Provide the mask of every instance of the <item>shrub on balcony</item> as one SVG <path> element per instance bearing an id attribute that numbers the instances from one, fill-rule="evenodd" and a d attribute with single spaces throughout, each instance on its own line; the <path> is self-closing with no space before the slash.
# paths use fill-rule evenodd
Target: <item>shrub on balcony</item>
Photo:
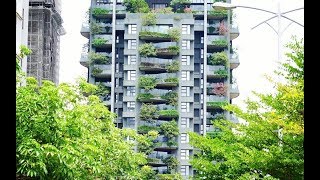
<path id="1" fill-rule="evenodd" d="M 179 40 L 181 36 L 181 30 L 180 29 L 175 27 L 176 28 L 170 28 L 168 31 L 169 36 L 170 36 L 173 41 L 179 41 Z"/>
<path id="2" fill-rule="evenodd" d="M 153 13 L 170 14 L 173 13 L 172 8 L 173 7 L 167 7 L 165 8 L 161 8 L 152 10 Z"/>
<path id="3" fill-rule="evenodd" d="M 221 65 L 226 66 L 228 62 L 228 57 L 226 52 L 220 52 L 212 54 L 209 57 L 208 61 L 210 65 Z"/>
<path id="4" fill-rule="evenodd" d="M 139 87 L 148 91 L 155 88 L 155 87 L 157 83 L 157 81 L 155 77 L 149 76 L 141 76 L 139 79 L 138 86 L 139 84 Z"/>
<path id="5" fill-rule="evenodd" d="M 110 89 L 111 91 L 110 87 L 105 86 L 105 85 L 100 82 L 101 83 L 97 84 L 97 89 L 94 94 L 95 95 L 103 97 L 108 96 L 106 95 L 110 94 Z"/>
<path id="6" fill-rule="evenodd" d="M 168 49 L 170 53 L 179 53 L 180 49 L 180 47 L 178 46 L 169 46 Z"/>
<path id="7" fill-rule="evenodd" d="M 143 126 L 139 126 L 137 130 L 138 130 L 138 133 L 145 134 L 146 134 L 150 131 L 155 131 L 160 132 L 161 131 L 160 128 L 161 127 L 153 126 L 141 125 Z"/>
<path id="8" fill-rule="evenodd" d="M 211 15 L 217 17 L 227 17 L 228 13 L 227 14 L 227 10 L 210 10 L 209 12 L 208 10 L 208 15 Z"/>
<path id="9" fill-rule="evenodd" d="M 176 138 L 179 134 L 179 129 L 177 124 L 175 120 L 173 119 L 172 121 L 161 124 L 160 127 L 161 132 L 163 133 L 166 138 L 168 138 L 167 144 L 169 147 L 174 146 L 176 146 L 177 145 Z"/>
<path id="10" fill-rule="evenodd" d="M 165 38 L 170 38 L 172 37 L 168 34 L 156 32 L 146 31 L 142 31 L 139 33 L 139 37 L 150 37 Z"/>
<path id="11" fill-rule="evenodd" d="M 166 164 L 167 164 L 168 170 L 172 173 L 176 172 L 177 170 L 178 164 L 179 166 L 179 161 L 174 156 L 170 156 L 166 158 L 162 161 Z"/>
<path id="12" fill-rule="evenodd" d="M 176 106 L 178 103 L 178 93 L 173 91 L 170 91 L 164 95 L 161 96 L 161 98 L 167 100 L 167 104 L 174 106 Z"/>
<path id="13" fill-rule="evenodd" d="M 170 6 L 176 9 L 177 12 L 182 13 L 183 13 L 186 5 L 191 3 L 191 1 L 189 0 L 173 0 L 170 2 Z"/>
<path id="14" fill-rule="evenodd" d="M 146 43 L 139 46 L 139 52 L 140 56 L 145 57 L 149 57 L 156 56 L 156 50 L 155 46 L 151 43 Z"/>
<path id="15" fill-rule="evenodd" d="M 166 68 L 169 73 L 171 73 L 176 72 L 180 70 L 180 65 L 179 61 L 175 61 L 171 62 L 171 63 L 166 65 Z"/>
<path id="16" fill-rule="evenodd" d="M 161 110 L 158 112 L 160 116 L 177 117 L 179 117 L 179 112 L 177 110 L 173 109 L 168 109 L 170 110 Z"/>
<path id="17" fill-rule="evenodd" d="M 228 44 L 226 40 L 224 39 L 220 39 L 218 40 L 214 40 L 212 41 L 212 45 L 218 46 L 221 47 L 227 47 Z"/>
<path id="18" fill-rule="evenodd" d="M 157 14 L 155 13 L 150 12 L 142 15 L 142 25 L 145 26 L 156 25 L 157 21 Z"/>
<path id="19" fill-rule="evenodd" d="M 93 39 L 92 44 L 92 46 L 100 48 L 98 47 L 102 47 L 108 43 L 108 40 L 103 38 L 98 37 L 98 38 Z"/>
<path id="20" fill-rule="evenodd" d="M 149 6 L 148 5 L 145 0 L 124 0 L 123 2 L 126 7 L 126 11 L 130 12 L 131 13 L 146 13 L 150 12 Z"/>
<path id="21" fill-rule="evenodd" d="M 99 24 L 92 22 L 90 24 L 90 32 L 93 34 L 101 34 L 103 30 L 101 26 Z"/>
<path id="22" fill-rule="evenodd" d="M 226 101 L 219 101 L 217 102 L 207 102 L 207 106 L 209 106 L 213 108 L 222 108 L 224 106 L 230 104 Z"/>
<path id="23" fill-rule="evenodd" d="M 140 110 L 140 120 L 143 120 L 149 122 L 155 122 L 153 121 L 159 117 L 157 109 L 157 106 L 156 105 L 148 104 L 143 103 Z"/>
<path id="24" fill-rule="evenodd" d="M 93 16 L 106 15 L 110 13 L 111 13 L 112 10 L 110 10 L 103 8 L 93 8 L 92 12 Z"/>
<path id="25" fill-rule="evenodd" d="M 92 72 L 92 76 L 96 76 L 102 73 L 104 71 L 100 69 L 101 68 L 93 67 Z"/>
<path id="26" fill-rule="evenodd" d="M 157 145 L 157 144 L 153 142 L 158 136 L 158 132 L 152 130 L 148 132 L 147 135 L 144 135 L 147 137 L 145 141 L 139 141 L 138 145 L 137 146 L 139 152 L 142 152 L 148 155 L 149 154 L 152 152 Z"/>
<path id="27" fill-rule="evenodd" d="M 110 62 L 110 57 L 97 53 L 91 52 L 89 54 L 89 60 L 91 65 L 96 64 L 109 64 Z"/>
<path id="28" fill-rule="evenodd" d="M 228 73 L 227 70 L 221 69 L 214 71 L 215 76 L 218 78 L 227 78 L 228 77 Z"/>
<path id="29" fill-rule="evenodd" d="M 179 83 L 179 78 L 175 77 L 170 77 L 165 79 L 164 78 L 164 82 L 175 83 Z"/>
<path id="30" fill-rule="evenodd" d="M 153 94 L 149 93 L 140 93 L 139 95 L 138 93 L 137 100 L 140 101 L 148 100 L 155 97 Z"/>
<path id="31" fill-rule="evenodd" d="M 183 180 L 183 179 L 180 173 L 176 173 L 174 174 L 157 174 L 156 177 L 157 180 Z"/>

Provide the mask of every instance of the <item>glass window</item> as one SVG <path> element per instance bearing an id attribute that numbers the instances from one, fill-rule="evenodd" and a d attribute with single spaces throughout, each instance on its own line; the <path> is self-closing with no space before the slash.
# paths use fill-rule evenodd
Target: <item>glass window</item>
<path id="1" fill-rule="evenodd" d="M 128 79 L 126 80 L 136 80 L 136 71 L 127 71 L 127 77 Z"/>
<path id="2" fill-rule="evenodd" d="M 189 166 L 181 166 L 181 175 L 184 176 L 188 176 L 189 174 Z"/>
<path id="3" fill-rule="evenodd" d="M 190 112 L 190 103 L 186 102 L 182 102 L 181 105 L 181 112 Z"/>
<path id="4" fill-rule="evenodd" d="M 167 4 L 165 3 L 153 3 L 152 6 L 153 9 L 161 9 L 166 8 Z"/>
<path id="5" fill-rule="evenodd" d="M 189 141 L 189 137 L 187 133 L 181 133 L 181 143 L 188 143 Z"/>
<path id="6" fill-rule="evenodd" d="M 189 150 L 187 150 L 181 149 L 180 153 L 181 159 L 185 159 L 185 160 L 189 159 Z"/>
<path id="7" fill-rule="evenodd" d="M 127 89 L 127 96 L 135 96 L 135 87 L 133 86 L 128 86 Z"/>
<path id="8" fill-rule="evenodd" d="M 187 25 L 183 24 L 182 27 L 182 33 L 180 34 L 190 34 L 190 25 Z"/>
<path id="9" fill-rule="evenodd" d="M 205 43 L 204 42 L 204 37 L 201 37 L 201 44 Z"/>
<path id="10" fill-rule="evenodd" d="M 189 118 L 181 118 L 181 127 L 184 128 L 189 128 Z"/>
<path id="11" fill-rule="evenodd" d="M 135 109 L 135 102 L 127 102 L 127 110 L 130 111 L 134 111 Z"/>
<path id="12" fill-rule="evenodd" d="M 181 56 L 181 59 L 182 65 L 190 65 L 190 56 Z"/>
<path id="13" fill-rule="evenodd" d="M 132 65 L 136 64 L 136 56 L 134 55 L 129 55 L 128 58 L 128 65 Z"/>
<path id="14" fill-rule="evenodd" d="M 204 58 L 204 49 L 201 49 L 201 58 Z"/>
<path id="15" fill-rule="evenodd" d="M 181 80 L 188 81 L 190 80 L 190 71 L 181 71 Z"/>
<path id="16" fill-rule="evenodd" d="M 137 41 L 135 40 L 128 40 L 128 49 L 136 49 L 137 43 Z"/>
<path id="17" fill-rule="evenodd" d="M 128 27 L 128 34 L 136 34 L 137 32 L 137 25 L 135 24 L 129 24 Z"/>
<path id="18" fill-rule="evenodd" d="M 190 96 L 190 87 L 181 87 L 181 96 L 186 97 Z"/>
<path id="19" fill-rule="evenodd" d="M 181 49 L 190 49 L 190 40 L 182 40 L 182 45 Z"/>

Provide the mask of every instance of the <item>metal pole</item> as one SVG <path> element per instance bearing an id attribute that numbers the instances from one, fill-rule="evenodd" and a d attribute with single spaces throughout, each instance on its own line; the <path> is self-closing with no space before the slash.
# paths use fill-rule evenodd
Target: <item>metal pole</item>
<path id="1" fill-rule="evenodd" d="M 278 61 L 282 60 L 281 59 L 281 52 L 280 47 L 281 49 L 281 43 L 280 45 L 281 41 L 281 33 L 282 35 L 281 30 L 281 17 L 280 4 L 280 0 L 277 0 L 278 12 L 277 11 L 278 21 L 278 28 L 277 32 L 278 40 Z"/>

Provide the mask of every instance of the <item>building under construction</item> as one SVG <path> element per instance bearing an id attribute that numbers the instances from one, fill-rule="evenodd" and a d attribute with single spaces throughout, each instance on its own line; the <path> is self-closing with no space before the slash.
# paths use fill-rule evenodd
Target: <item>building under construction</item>
<path id="1" fill-rule="evenodd" d="M 61 0 L 29 0 L 29 13 L 28 36 L 28 47 L 32 50 L 32 54 L 28 57 L 27 68 L 27 75 L 30 76 L 35 77 L 41 85 L 42 80 L 49 80 L 57 84 L 59 83 L 59 65 L 60 43 L 60 36 L 65 34 L 64 28 L 62 26 L 63 22 L 61 16 Z"/>

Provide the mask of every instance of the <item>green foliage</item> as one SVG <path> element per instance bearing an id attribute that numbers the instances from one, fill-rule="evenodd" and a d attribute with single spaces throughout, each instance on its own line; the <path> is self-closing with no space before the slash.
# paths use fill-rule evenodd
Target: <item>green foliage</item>
<path id="1" fill-rule="evenodd" d="M 156 126 L 153 126 L 143 125 L 138 127 L 138 131 L 139 133 L 146 134 L 150 131 L 155 131 L 160 132 L 160 128 Z"/>
<path id="2" fill-rule="evenodd" d="M 173 119 L 172 121 L 166 122 L 160 125 L 161 132 L 163 132 L 164 136 L 168 138 L 169 139 L 176 138 L 179 134 L 179 129 L 177 124 L 175 120 Z"/>
<path id="3" fill-rule="evenodd" d="M 146 165 L 142 167 L 141 170 L 141 179 L 152 180 L 153 180 L 155 176 L 155 171 L 151 168 L 153 167 L 147 166 Z"/>
<path id="4" fill-rule="evenodd" d="M 208 59 L 209 64 L 212 65 L 221 65 L 226 66 L 228 62 L 228 57 L 226 52 L 220 52 L 212 54 L 211 54 Z"/>
<path id="5" fill-rule="evenodd" d="M 140 120 L 141 120 L 149 122 L 155 122 L 153 121 L 159 117 L 157 109 L 157 106 L 156 105 L 148 104 L 143 103 L 140 109 Z"/>
<path id="6" fill-rule="evenodd" d="M 171 110 L 161 110 L 159 111 L 159 115 L 164 116 L 175 117 L 179 117 L 179 112 L 178 111 L 174 109 L 169 109 Z"/>
<path id="7" fill-rule="evenodd" d="M 90 25 L 90 32 L 93 34 L 101 34 L 103 30 L 101 26 L 98 24 L 94 22 L 91 22 Z"/>
<path id="8" fill-rule="evenodd" d="M 101 65 L 106 64 L 110 64 L 110 59 L 111 61 L 110 57 L 104 55 L 99 53 L 90 52 L 89 55 L 90 65 L 99 64 Z"/>
<path id="9" fill-rule="evenodd" d="M 139 79 L 139 87 L 148 91 L 155 88 L 157 81 L 158 80 L 154 77 L 150 76 L 141 76 Z"/>
<path id="10" fill-rule="evenodd" d="M 149 93 L 139 93 L 137 97 L 137 100 L 140 101 L 148 100 L 152 98 L 156 98 L 155 97 L 153 94 Z"/>
<path id="11" fill-rule="evenodd" d="M 141 57 L 152 57 L 156 56 L 156 50 L 155 46 L 151 43 L 146 43 L 139 46 L 139 53 Z"/>
<path id="12" fill-rule="evenodd" d="M 93 8 L 92 12 L 93 16 L 106 15 L 110 13 L 111 13 L 112 10 L 107 9 L 103 8 L 95 7 L 97 8 Z"/>
<path id="13" fill-rule="evenodd" d="M 214 75 L 218 78 L 227 78 L 228 77 L 228 73 L 227 70 L 223 69 L 219 69 L 219 70 L 214 71 Z"/>
<path id="14" fill-rule="evenodd" d="M 156 32 L 148 31 L 140 31 L 139 33 L 139 37 L 150 37 L 165 38 L 171 38 L 169 34 Z"/>
<path id="15" fill-rule="evenodd" d="M 246 100 L 247 107 L 245 111 L 234 105 L 225 106 L 224 109 L 232 112 L 247 122 L 246 124 L 234 124 L 225 120 L 216 120 L 213 125 L 219 129 L 213 137 L 206 137 L 200 136 L 194 133 L 190 133 L 190 138 L 192 146 L 202 151 L 191 161 L 192 166 L 198 170 L 197 178 L 220 179 L 298 179 L 304 179 L 304 72 L 303 68 L 304 60 L 304 46 L 302 41 L 294 40 L 287 46 L 291 49 L 291 53 L 287 53 L 288 62 L 282 63 L 279 71 L 275 74 L 279 78 L 284 78 L 279 82 L 269 79 L 275 91 L 271 93 L 254 93 L 258 100 Z"/>
<path id="16" fill-rule="evenodd" d="M 179 40 L 181 36 L 181 30 L 178 28 L 170 28 L 168 31 L 169 36 L 170 36 L 173 41 L 179 41 Z"/>
<path id="17" fill-rule="evenodd" d="M 179 61 L 176 60 L 172 62 L 171 63 L 166 65 L 167 72 L 171 73 L 176 72 L 180 70 L 180 65 Z"/>
<path id="18" fill-rule="evenodd" d="M 92 73 L 91 71 L 92 76 L 96 76 L 102 73 L 103 71 L 103 70 L 97 67 L 93 67 L 92 69 Z"/>
<path id="19" fill-rule="evenodd" d="M 176 173 L 174 174 L 157 174 L 156 176 L 156 180 L 183 180 L 183 179 L 180 173 Z"/>
<path id="20" fill-rule="evenodd" d="M 186 4 L 190 4 L 192 2 L 189 0 L 173 0 L 170 2 L 170 6 L 176 9 L 177 12 L 183 13 L 185 11 L 183 11 L 185 7 Z"/>
<path id="21" fill-rule="evenodd" d="M 126 7 L 126 10 L 131 13 L 146 13 L 150 12 L 150 10 L 148 4 L 144 1 L 146 0 L 124 0 L 123 2 Z"/>
<path id="22" fill-rule="evenodd" d="M 146 13 L 142 15 L 142 25 L 145 26 L 156 25 L 157 21 L 157 15 L 156 13 L 148 12 L 150 13 Z"/>
<path id="23" fill-rule="evenodd" d="M 180 51 L 180 47 L 178 46 L 169 46 L 168 48 L 169 52 L 174 53 L 179 53 Z"/>
<path id="24" fill-rule="evenodd" d="M 98 37 L 100 38 L 94 38 L 92 42 L 92 46 L 97 47 L 102 47 L 108 43 L 108 40 L 103 38 L 102 38 Z"/>
<path id="25" fill-rule="evenodd" d="M 157 145 L 158 144 L 152 142 L 158 137 L 158 133 L 159 132 L 153 130 L 149 131 L 146 137 L 147 137 L 147 140 L 141 141 L 139 142 L 137 147 L 139 152 L 142 152 L 148 155 L 149 154 L 152 152 Z"/>
<path id="26" fill-rule="evenodd" d="M 162 161 L 166 164 L 167 164 L 168 170 L 172 173 L 176 172 L 177 170 L 178 164 L 179 166 L 179 161 L 173 156 L 169 156 Z"/>
<path id="27" fill-rule="evenodd" d="M 80 90 L 84 96 L 86 96 L 93 95 L 98 89 L 98 87 L 92 84 L 87 83 L 85 79 L 83 78 L 79 78 L 77 81 Z"/>
<path id="28" fill-rule="evenodd" d="M 214 40 L 212 41 L 212 45 L 218 46 L 221 47 L 227 47 L 228 44 L 226 40 L 224 39 L 217 39 L 219 40 Z"/>
<path id="29" fill-rule="evenodd" d="M 228 13 L 227 14 L 227 10 L 209 10 L 208 13 L 208 15 L 211 15 L 217 17 L 227 17 Z"/>
<path id="30" fill-rule="evenodd" d="M 170 77 L 165 79 L 164 78 L 164 82 L 178 83 L 179 83 L 179 78 L 175 77 Z"/>
<path id="31" fill-rule="evenodd" d="M 170 91 L 165 94 L 166 95 L 161 96 L 161 98 L 167 100 L 167 104 L 174 106 L 177 106 L 178 102 L 178 93 L 173 91 Z"/>
<path id="32" fill-rule="evenodd" d="M 24 58 L 26 56 L 31 54 L 32 52 L 28 47 L 24 45 L 20 45 L 20 52 L 17 56 L 16 54 L 16 82 L 20 82 L 20 81 L 24 74 L 23 73 L 21 70 L 20 64 L 20 60 Z"/>
<path id="33" fill-rule="evenodd" d="M 97 179 L 104 177 L 107 179 L 125 178 L 132 179 L 140 175 L 141 166 L 147 163 L 145 154 L 134 152 L 134 143 L 125 140 L 128 136 L 140 143 L 147 142 L 149 137 L 139 135 L 133 130 L 115 128 L 113 121 L 116 115 L 109 111 L 97 96 L 93 96 L 85 97 L 80 86 L 63 83 L 58 86 L 49 81 L 43 81 L 42 86 L 38 86 L 36 79 L 29 77 L 26 81 L 26 86 L 17 87 L 16 100 L 16 176 L 22 178 L 41 179 Z"/>
<path id="34" fill-rule="evenodd" d="M 173 7 L 167 7 L 165 8 L 161 8 L 152 10 L 153 13 L 170 14 L 172 14 L 173 13 L 172 8 Z"/>
<path id="35" fill-rule="evenodd" d="M 109 94 L 110 94 L 111 90 L 110 87 L 105 86 L 104 84 L 100 82 L 100 83 L 97 84 L 97 89 L 94 94 L 94 95 L 104 97 Z"/>
<path id="36" fill-rule="evenodd" d="M 209 106 L 213 108 L 222 108 L 222 107 L 227 105 L 230 104 L 226 101 L 220 101 L 216 102 L 207 102 L 207 106 Z"/>

